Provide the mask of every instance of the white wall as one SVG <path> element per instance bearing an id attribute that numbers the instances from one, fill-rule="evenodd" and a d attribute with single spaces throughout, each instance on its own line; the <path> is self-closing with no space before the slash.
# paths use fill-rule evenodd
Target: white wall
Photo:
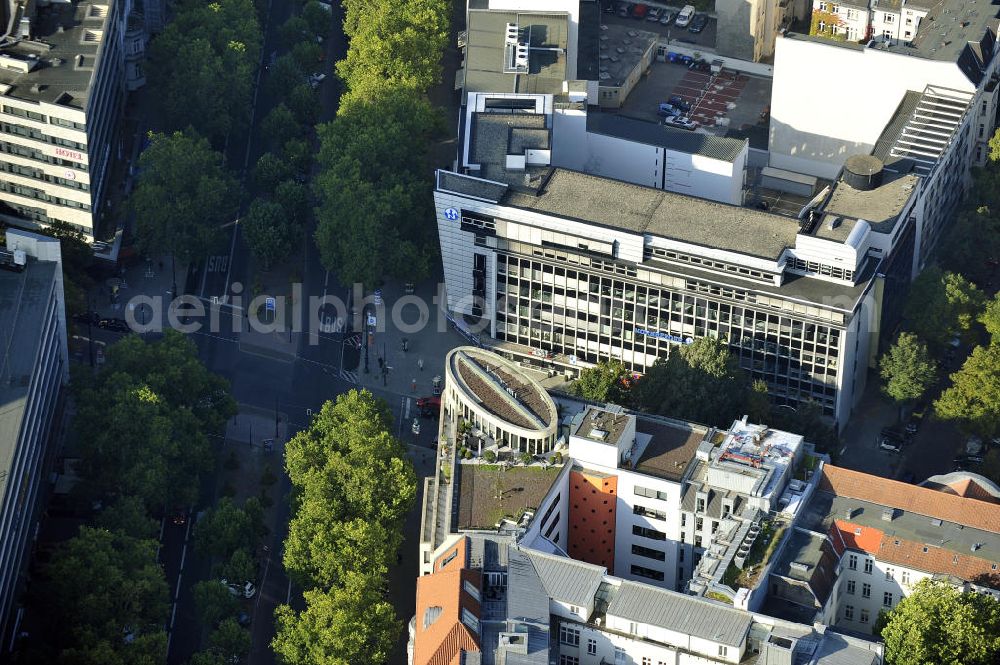
<path id="1" fill-rule="evenodd" d="M 921 92 L 929 84 L 969 91 L 975 89 L 955 64 L 907 56 L 898 52 L 856 48 L 780 36 L 776 44 L 769 145 L 771 166 L 826 178 L 836 178 L 847 156 L 860 153 L 869 153 L 908 89 Z"/>
<path id="2" fill-rule="evenodd" d="M 616 513 L 615 554 L 615 576 L 634 580 L 673 590 L 677 585 L 678 545 L 680 537 L 680 484 L 666 480 L 626 470 L 619 470 Z M 632 553 L 632 544 L 664 551 L 666 559 L 662 562 Z M 655 529 L 666 534 L 666 540 L 660 541 L 634 535 L 632 531 L 633 525 Z M 632 564 L 665 573 L 662 582 L 630 573 Z M 667 518 L 663 520 L 633 514 L 635 504 L 651 509 L 664 512 Z M 635 495 L 636 486 L 666 493 L 668 498 L 664 500 Z"/>
<path id="3" fill-rule="evenodd" d="M 553 138 L 552 165 L 641 185 L 736 205 L 742 204 L 743 175 L 748 154 L 748 147 L 732 162 L 687 153 L 611 136 L 587 132 L 585 112 L 577 109 L 563 110 L 556 109 L 553 115 Z"/>

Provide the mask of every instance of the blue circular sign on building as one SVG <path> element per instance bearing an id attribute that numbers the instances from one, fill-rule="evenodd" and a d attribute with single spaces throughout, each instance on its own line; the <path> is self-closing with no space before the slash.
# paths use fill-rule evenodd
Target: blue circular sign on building
<path id="1" fill-rule="evenodd" d="M 458 210 L 454 208 L 449 208 L 444 211 L 444 215 L 446 219 L 452 221 L 459 220 L 460 214 Z"/>

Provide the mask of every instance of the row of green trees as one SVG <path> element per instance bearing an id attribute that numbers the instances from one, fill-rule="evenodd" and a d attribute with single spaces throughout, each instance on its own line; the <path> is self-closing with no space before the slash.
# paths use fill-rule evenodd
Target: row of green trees
<path id="1" fill-rule="evenodd" d="M 679 346 L 666 358 L 659 358 L 638 381 L 619 361 L 607 361 L 585 370 L 569 389 L 578 396 L 600 402 L 610 402 L 652 413 L 727 428 L 739 414 L 748 414 L 751 420 L 802 434 L 825 449 L 832 449 L 836 441 L 835 431 L 823 420 L 823 407 L 812 401 L 791 408 L 772 405 L 767 396 L 767 385 L 762 381 L 752 381 L 748 373 L 741 369 L 725 343 L 717 339 L 701 337 L 688 344 Z"/>
<path id="2" fill-rule="evenodd" d="M 128 336 L 109 348 L 105 365 L 99 372 L 74 374 L 71 387 L 77 409 L 74 425 L 80 459 L 75 468 L 79 480 L 73 499 L 81 505 L 104 506 L 91 525 L 82 527 L 77 535 L 56 548 L 32 591 L 31 604 L 38 609 L 45 636 L 24 653 L 25 662 L 143 665 L 165 662 L 169 593 L 163 571 L 157 561 L 157 523 L 151 516 L 160 516 L 175 507 L 192 505 L 197 495 L 200 474 L 212 469 L 212 441 L 236 410 L 225 381 L 211 373 L 198 361 L 194 345 L 180 333 L 169 331 L 159 342 L 146 343 L 136 336 Z"/>
<path id="3" fill-rule="evenodd" d="M 291 578 L 304 590 L 305 609 L 299 613 L 286 605 L 276 610 L 276 635 L 271 646 L 287 665 L 378 665 L 386 662 L 403 626 L 385 596 L 388 570 L 402 543 L 402 524 L 416 497 L 416 477 L 401 442 L 390 434 L 391 420 L 387 405 L 367 391 L 352 391 L 324 404 L 307 429 L 294 436 L 286 447 L 285 465 L 293 487 L 294 511 L 284 549 L 284 565 Z"/>
<path id="4" fill-rule="evenodd" d="M 173 19 L 151 44 L 147 68 L 151 87 L 162 104 L 165 127 L 169 130 L 184 130 L 208 139 L 215 147 L 222 148 L 233 134 L 246 130 L 252 109 L 254 78 L 260 58 L 263 39 L 257 12 L 251 0 L 218 0 L 208 3 L 198 0 L 182 0 L 176 7 Z"/>
<path id="5" fill-rule="evenodd" d="M 322 43 L 329 35 L 331 27 L 330 13 L 314 0 L 310 0 L 302 8 L 300 13 L 289 18 L 279 29 L 279 39 L 288 52 L 276 59 L 268 71 L 265 88 L 273 98 L 282 100 L 260 122 L 260 132 L 267 150 L 256 162 L 253 182 L 255 197 L 242 220 L 242 227 L 248 247 L 262 269 L 268 270 L 288 257 L 302 241 L 311 216 L 312 201 L 306 181 L 312 164 L 312 149 L 309 142 L 314 125 L 318 122 L 321 109 L 317 91 L 309 81 L 311 75 L 318 74 L 325 56 Z"/>
<path id="6" fill-rule="evenodd" d="M 338 274 L 342 282 L 375 284 L 385 277 L 419 279 L 429 273 L 431 259 L 436 253 L 436 235 L 433 223 L 428 149 L 432 138 L 443 130 L 442 119 L 426 98 L 427 89 L 441 80 L 441 58 L 448 40 L 450 13 L 449 0 L 344 0 L 344 30 L 350 41 L 346 58 L 337 64 L 337 72 L 345 87 L 336 119 L 318 128 L 321 145 L 318 161 L 321 169 L 315 185 L 319 200 L 315 238 L 324 266 Z"/>

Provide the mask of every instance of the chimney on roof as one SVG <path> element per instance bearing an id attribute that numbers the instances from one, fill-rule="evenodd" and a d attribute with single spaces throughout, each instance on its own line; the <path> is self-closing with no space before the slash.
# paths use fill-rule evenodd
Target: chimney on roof
<path id="1" fill-rule="evenodd" d="M 855 511 L 853 507 L 848 507 L 844 509 L 844 517 L 849 520 L 852 519 Z"/>
<path id="2" fill-rule="evenodd" d="M 881 518 L 884 521 L 890 521 L 890 522 L 894 519 L 895 515 L 895 508 L 883 508 Z"/>

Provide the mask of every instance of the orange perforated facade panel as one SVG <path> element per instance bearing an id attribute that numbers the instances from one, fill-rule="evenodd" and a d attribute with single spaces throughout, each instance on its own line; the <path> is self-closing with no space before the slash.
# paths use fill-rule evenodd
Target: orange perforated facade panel
<path id="1" fill-rule="evenodd" d="M 604 566 L 610 571 L 614 571 L 615 531 L 615 523 L 617 492 L 617 476 L 606 476 L 602 474 L 590 474 L 574 470 L 570 475 L 568 553 L 572 558 Z"/>

